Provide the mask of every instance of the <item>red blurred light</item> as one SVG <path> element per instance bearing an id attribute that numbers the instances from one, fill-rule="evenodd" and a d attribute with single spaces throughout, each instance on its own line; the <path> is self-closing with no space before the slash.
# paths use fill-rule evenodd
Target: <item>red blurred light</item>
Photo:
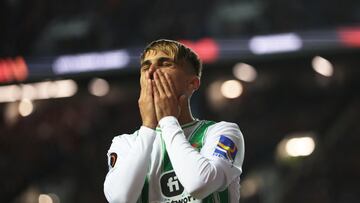
<path id="1" fill-rule="evenodd" d="M 351 47 L 360 47 L 360 28 L 340 28 L 338 32 L 339 37 L 341 42 L 345 45 Z"/>
<path id="2" fill-rule="evenodd" d="M 14 59 L 0 59 L 0 83 L 3 83 L 17 81 L 24 81 L 28 76 L 28 68 L 25 61 L 23 57 L 17 57 Z"/>
<path id="3" fill-rule="evenodd" d="M 215 40 L 211 38 L 204 38 L 197 41 L 183 40 L 179 40 L 179 41 L 195 51 L 199 56 L 203 63 L 209 63 L 213 62 L 217 60 L 219 56 L 219 47 Z"/>

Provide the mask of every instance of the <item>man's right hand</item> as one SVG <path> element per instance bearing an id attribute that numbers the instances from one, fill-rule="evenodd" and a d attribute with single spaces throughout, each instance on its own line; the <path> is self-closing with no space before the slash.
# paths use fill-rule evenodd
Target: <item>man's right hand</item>
<path id="1" fill-rule="evenodd" d="M 140 79 L 141 89 L 140 96 L 138 102 L 140 112 L 142 120 L 142 125 L 150 128 L 155 129 L 157 125 L 156 113 L 155 111 L 154 100 L 152 82 L 150 78 L 150 74 L 148 71 L 142 75 Z"/>

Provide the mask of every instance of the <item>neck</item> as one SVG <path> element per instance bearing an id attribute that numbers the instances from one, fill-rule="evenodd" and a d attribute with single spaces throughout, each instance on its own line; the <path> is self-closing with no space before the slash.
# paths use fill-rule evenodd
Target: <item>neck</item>
<path id="1" fill-rule="evenodd" d="M 179 114 L 178 121 L 181 126 L 182 125 L 189 123 L 195 120 L 192 114 L 191 109 L 189 103 L 189 99 L 184 105 L 180 107 L 181 109 L 180 116 Z"/>

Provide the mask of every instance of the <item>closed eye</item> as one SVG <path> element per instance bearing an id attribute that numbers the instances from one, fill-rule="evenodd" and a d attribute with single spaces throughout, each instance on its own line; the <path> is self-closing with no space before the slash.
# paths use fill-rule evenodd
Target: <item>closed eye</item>
<path id="1" fill-rule="evenodd" d="M 169 61 L 166 61 L 162 63 L 162 66 L 168 66 L 166 67 L 174 65 L 174 63 Z"/>
<path id="2" fill-rule="evenodd" d="M 141 66 L 141 71 L 145 71 L 149 69 L 150 67 L 150 62 L 148 61 L 146 61 L 142 63 Z"/>
<path id="3" fill-rule="evenodd" d="M 163 57 L 164 58 L 160 58 L 158 61 L 159 66 L 162 66 L 169 67 L 174 65 L 174 61 L 173 60 L 169 58 Z"/>
<path id="4" fill-rule="evenodd" d="M 160 67 L 170 67 L 175 65 L 175 63 L 173 59 L 166 57 L 161 57 L 157 59 L 158 60 L 154 62 L 155 66 Z M 141 65 L 141 71 L 145 71 L 149 69 L 151 66 L 152 62 L 149 60 L 144 61 Z"/>

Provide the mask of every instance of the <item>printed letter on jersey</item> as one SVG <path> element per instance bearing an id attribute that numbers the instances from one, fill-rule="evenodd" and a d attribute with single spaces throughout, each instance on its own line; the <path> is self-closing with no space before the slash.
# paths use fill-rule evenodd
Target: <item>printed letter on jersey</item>
<path id="1" fill-rule="evenodd" d="M 233 141 L 229 138 L 224 135 L 221 135 L 214 152 L 213 155 L 222 158 L 232 161 L 234 160 L 237 152 L 237 148 Z"/>

